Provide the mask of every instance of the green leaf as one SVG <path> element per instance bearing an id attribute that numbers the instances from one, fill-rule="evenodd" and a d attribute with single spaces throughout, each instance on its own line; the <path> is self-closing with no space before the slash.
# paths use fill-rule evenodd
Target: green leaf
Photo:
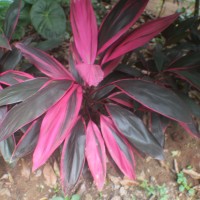
<path id="1" fill-rule="evenodd" d="M 194 196 L 195 192 L 195 190 L 193 189 L 189 189 L 188 192 L 189 196 Z"/>
<path id="2" fill-rule="evenodd" d="M 77 194 L 76 194 L 72 196 L 71 200 L 80 200 L 80 196 Z"/>
<path id="3" fill-rule="evenodd" d="M 183 185 L 180 185 L 179 187 L 179 191 L 182 192 L 184 192 L 185 188 Z"/>
<path id="4" fill-rule="evenodd" d="M 57 39 L 63 37 L 65 33 L 66 29 L 66 19 L 64 11 L 61 6 L 57 3 L 52 1 L 46 0 L 42 0 L 44 1 L 38 1 L 32 6 L 30 14 L 32 23 L 37 32 L 43 36 L 44 38 L 51 39 Z"/>

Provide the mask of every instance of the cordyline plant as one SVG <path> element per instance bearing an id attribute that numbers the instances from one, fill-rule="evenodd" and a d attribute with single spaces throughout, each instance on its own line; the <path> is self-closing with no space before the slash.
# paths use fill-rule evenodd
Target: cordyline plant
<path id="1" fill-rule="evenodd" d="M 163 159 L 163 149 L 155 137 L 146 127 L 143 122 L 133 111 L 132 98 L 144 107 L 167 118 L 186 124 L 192 123 L 190 111 L 175 93 L 164 87 L 147 80 L 123 77 L 123 75 L 112 73 L 119 63 L 123 55 L 145 44 L 175 20 L 179 16 L 177 14 L 151 21 L 137 28 L 129 30 L 143 12 L 148 0 L 120 0 L 105 18 L 98 31 L 95 15 L 90 0 L 72 0 L 70 16 L 73 34 L 69 63 L 70 71 L 51 56 L 38 49 L 19 43 L 15 45 L 22 53 L 45 77 L 34 78 L 6 88 L 0 92 L 0 106 L 9 104 L 11 108 L 0 125 L 0 139 L 4 140 L 24 126 L 27 130 L 18 143 L 12 156 L 12 160 L 18 159 L 34 150 L 33 157 L 33 170 L 37 169 L 44 164 L 56 149 L 60 146 L 62 147 L 61 164 L 61 180 L 64 191 L 69 193 L 76 184 L 81 174 L 86 160 L 97 187 L 100 191 L 104 185 L 106 174 L 106 150 L 110 155 L 124 175 L 132 179 L 135 179 L 135 162 L 133 152 L 139 152 L 143 155 L 149 155 L 157 159 Z M 6 84 L 19 78 L 15 75 L 1 74 L 0 82 Z"/>

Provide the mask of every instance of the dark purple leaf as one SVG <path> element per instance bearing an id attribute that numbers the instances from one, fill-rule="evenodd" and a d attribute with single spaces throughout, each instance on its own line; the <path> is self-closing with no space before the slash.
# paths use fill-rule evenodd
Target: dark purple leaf
<path id="1" fill-rule="evenodd" d="M 0 61 L 0 66 L 3 68 L 0 70 L 5 71 L 15 69 L 15 68 L 21 59 L 22 57 L 21 53 L 18 49 L 14 48 L 12 48 L 12 51 L 8 51 L 7 54 L 6 52 Z"/>
<path id="2" fill-rule="evenodd" d="M 191 53 L 184 56 L 180 58 L 168 66 L 167 71 L 176 70 L 182 70 L 187 69 L 185 70 L 200 66 L 200 59 L 199 52 L 195 52 L 193 53 L 191 55 Z"/>
<path id="3" fill-rule="evenodd" d="M 172 71 L 178 75 L 178 77 L 179 77 L 184 80 L 185 80 L 191 84 L 196 88 L 199 90 L 200 90 L 200 74 L 199 72 L 195 72 L 194 70 L 194 72 L 190 71 Z"/>
<path id="4" fill-rule="evenodd" d="M 129 29 L 137 20 L 142 13 L 145 7 L 148 2 L 148 0 L 120 0 L 105 18 L 100 28 L 99 33 L 99 42 L 98 46 L 99 52 L 100 53 L 104 51 Z"/>
<path id="5" fill-rule="evenodd" d="M 34 121 L 29 127 L 26 131 L 23 136 L 18 143 L 15 148 L 11 158 L 12 161 L 15 161 L 27 155 L 32 152 L 35 148 L 37 143 L 40 130 L 40 126 L 42 121 L 42 117 L 40 117 L 40 118 Z"/>
<path id="6" fill-rule="evenodd" d="M 23 101 L 37 92 L 48 80 L 48 78 L 37 78 L 29 80 L 28 80 L 24 82 L 8 87 L 3 90 L 0 91 L 0 106 L 5 105 L 7 105 L 17 103 Z"/>
<path id="7" fill-rule="evenodd" d="M 0 34 L 0 48 L 3 48 L 11 50 L 11 48 L 8 40 L 5 36 L 4 34 Z"/>
<path id="8" fill-rule="evenodd" d="M 102 69 L 104 73 L 104 78 L 108 76 L 108 75 L 114 71 L 114 70 L 118 65 L 121 60 L 121 57 L 118 58 L 104 64 L 103 66 L 102 64 Z"/>
<path id="9" fill-rule="evenodd" d="M 104 97 L 110 93 L 115 87 L 114 84 L 109 84 L 112 83 L 114 81 L 124 78 L 128 77 L 127 76 L 123 74 L 118 72 L 115 72 L 109 75 L 105 78 L 104 79 L 99 85 L 96 89 L 96 92 L 94 94 L 94 98 L 96 99 L 100 99 Z M 107 85 L 109 86 L 106 86 Z"/>
<path id="10" fill-rule="evenodd" d="M 159 115 L 156 113 L 151 113 L 151 131 L 153 135 L 156 139 L 160 145 L 161 146 L 164 148 L 165 137 L 163 127 L 163 125 Z"/>
<path id="11" fill-rule="evenodd" d="M 7 11 L 4 24 L 4 30 L 5 34 L 9 41 L 12 37 L 12 35 L 15 29 L 18 22 L 19 14 L 20 16 L 20 11 L 22 3 L 22 1 L 20 0 L 15 0 L 10 6 L 8 10 Z"/>
<path id="12" fill-rule="evenodd" d="M 128 80 L 123 80 L 115 83 L 116 86 L 121 90 L 144 106 L 162 115 L 177 121 L 188 123 L 191 122 L 191 114 L 185 103 L 172 91 L 166 88 L 165 88 L 153 83 L 153 82 L 141 80 L 127 79 Z"/>
<path id="13" fill-rule="evenodd" d="M 122 92 L 116 92 L 112 94 L 108 97 L 108 98 L 113 101 L 115 101 L 115 102 L 124 106 L 126 106 L 130 108 L 133 108 L 134 104 L 133 103 L 133 99 L 131 98 L 127 95 Z"/>
<path id="14" fill-rule="evenodd" d="M 141 119 L 139 118 L 131 112 L 117 105 L 113 104 L 108 104 L 106 107 L 116 127 L 121 134 L 125 136 L 132 146 L 139 150 L 143 153 L 147 154 L 157 159 L 163 159 L 163 150 L 162 148 L 152 134 L 147 129 Z"/>
<path id="15" fill-rule="evenodd" d="M 198 126 L 193 120 L 192 123 L 180 123 L 182 122 L 178 123 L 190 134 L 195 137 L 200 138 L 200 132 L 198 128 Z"/>
<path id="16" fill-rule="evenodd" d="M 0 150 L 1 154 L 3 157 L 5 161 L 5 162 L 10 163 L 10 159 L 12 154 L 15 147 L 15 141 L 13 136 L 11 136 L 5 140 L 1 141 L 0 144 Z M 0 123 L 1 123 L 7 112 L 7 106 L 1 106 L 0 109 Z M 1 84 L 0 86 L 0 90 L 2 90 Z"/>
<path id="17" fill-rule="evenodd" d="M 0 149 L 1 155 L 2 155 L 5 162 L 10 163 L 12 162 L 11 159 L 12 154 L 15 148 L 15 141 L 13 136 L 11 136 L 6 139 L 0 142 Z"/>
<path id="18" fill-rule="evenodd" d="M 66 193 L 74 188 L 82 172 L 85 160 L 85 144 L 86 138 L 85 131 L 86 133 L 85 126 L 83 121 L 80 117 L 79 119 L 73 128 L 68 136 L 66 137 L 62 152 L 61 163 L 61 180 L 63 189 Z"/>
<path id="19" fill-rule="evenodd" d="M 12 134 L 14 133 L 22 127 L 34 120 L 43 114 L 52 106 L 58 101 L 60 100 L 70 87 L 71 87 L 72 83 L 71 81 L 66 81 L 62 80 L 64 81 L 51 81 L 43 88 L 40 91 L 28 98 L 23 102 L 13 107 L 7 114 L 0 126 L 0 140 L 6 139 L 8 137 Z"/>
<path id="20" fill-rule="evenodd" d="M 199 118 L 200 118 L 200 105 L 196 102 L 194 102 L 196 101 L 192 99 L 186 95 L 182 94 L 178 94 L 188 106 L 190 109 L 193 115 Z"/>

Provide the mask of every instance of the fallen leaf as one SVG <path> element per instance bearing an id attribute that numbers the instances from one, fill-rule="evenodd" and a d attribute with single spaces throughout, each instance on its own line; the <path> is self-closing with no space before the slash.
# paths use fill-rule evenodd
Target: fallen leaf
<path id="1" fill-rule="evenodd" d="M 179 169 L 178 164 L 176 159 L 174 159 L 174 168 L 176 173 L 179 173 Z"/>
<path id="2" fill-rule="evenodd" d="M 30 168 L 24 160 L 22 158 L 22 166 L 21 164 L 22 168 L 21 171 L 21 175 L 26 178 L 29 179 L 31 171 Z"/>
<path id="3" fill-rule="evenodd" d="M 172 158 L 173 157 L 179 157 L 181 154 L 181 152 L 177 150 L 175 151 L 171 151 Z"/>
<path id="4" fill-rule="evenodd" d="M 9 182 L 12 183 L 14 183 L 14 180 L 11 174 L 9 172 L 8 174 L 9 178 Z"/>
<path id="5" fill-rule="evenodd" d="M 56 160 L 55 159 L 53 166 L 55 173 L 57 176 L 60 176 L 60 171 L 59 166 Z"/>
<path id="6" fill-rule="evenodd" d="M 120 181 L 120 184 L 124 186 L 134 186 L 132 185 L 137 186 L 139 185 L 139 182 L 134 180 L 131 180 L 126 177 L 124 177 L 124 179 Z"/>
<path id="7" fill-rule="evenodd" d="M 0 189 L 0 193 L 2 197 L 3 196 L 11 197 L 11 193 L 9 189 L 7 188 L 2 188 L 4 189 Z"/>
<path id="8" fill-rule="evenodd" d="M 196 179 L 196 180 L 200 179 L 200 173 L 198 173 L 195 171 L 191 169 L 183 169 L 183 173 L 184 173 L 188 175 L 192 177 L 190 178 Z"/>
<path id="9" fill-rule="evenodd" d="M 111 175 L 108 175 L 109 179 L 115 184 L 119 184 L 121 180 L 121 178 L 120 177 L 116 177 Z"/>
<path id="10" fill-rule="evenodd" d="M 48 163 L 44 166 L 43 173 L 45 180 L 45 184 L 50 187 L 52 187 L 56 186 L 57 182 L 57 178 L 55 174 L 53 169 L 49 163 Z"/>
<path id="11" fill-rule="evenodd" d="M 0 179 L 1 180 L 5 180 L 9 179 L 9 175 L 8 174 L 4 174 Z"/>

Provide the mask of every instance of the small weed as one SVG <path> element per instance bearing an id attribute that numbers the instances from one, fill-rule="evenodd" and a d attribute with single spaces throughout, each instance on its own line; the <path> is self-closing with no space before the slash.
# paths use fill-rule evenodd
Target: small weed
<path id="1" fill-rule="evenodd" d="M 168 200 L 167 188 L 166 188 L 164 184 L 162 186 L 158 185 L 151 185 L 148 183 L 149 182 L 145 180 L 145 182 L 144 180 L 140 186 L 141 187 L 144 189 L 147 194 L 148 197 L 152 196 L 157 197 L 158 200 Z"/>
<path id="2" fill-rule="evenodd" d="M 187 178 L 185 177 L 183 172 L 182 171 L 178 173 L 177 174 L 177 182 L 179 186 L 179 191 L 182 193 L 186 191 L 189 196 L 194 196 L 196 191 L 194 190 L 196 189 L 193 189 L 191 184 L 188 184 Z"/>

